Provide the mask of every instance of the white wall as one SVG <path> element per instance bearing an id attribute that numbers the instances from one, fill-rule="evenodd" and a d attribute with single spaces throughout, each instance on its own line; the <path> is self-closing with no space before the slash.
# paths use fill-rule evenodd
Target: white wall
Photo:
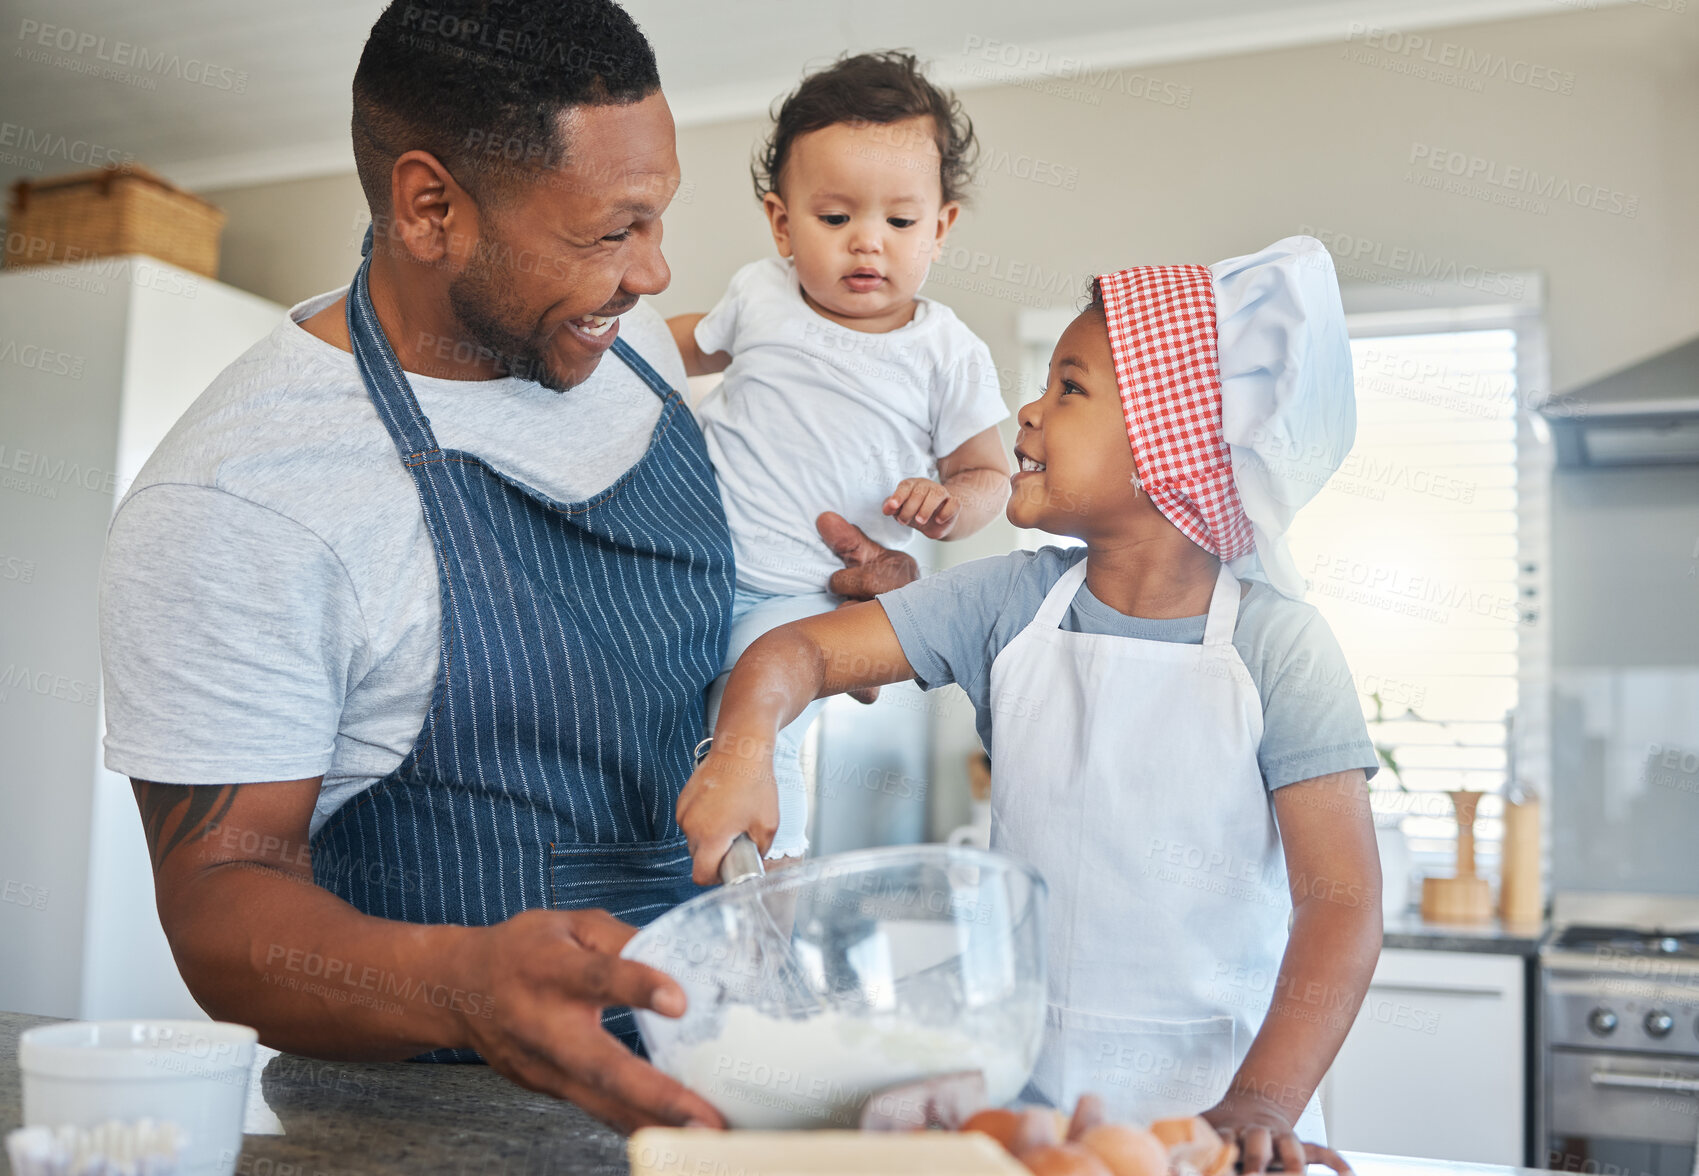
<path id="1" fill-rule="evenodd" d="M 1690 337 L 1699 325 L 1699 219 L 1692 215 L 1699 177 L 1693 114 L 1699 110 L 1699 8 L 1676 13 L 1641 3 L 1593 11 L 1582 3 L 1550 16 L 1422 31 L 1432 49 L 1400 54 L 1362 36 L 1309 47 L 1109 72 L 1104 81 L 976 89 L 962 94 L 986 153 L 980 185 L 926 291 L 947 302 L 993 346 L 1012 408 L 1022 402 L 1014 321 L 1024 306 L 1075 306 L 1088 273 L 1139 262 L 1217 260 L 1307 228 L 1344 250 L 1344 281 L 1422 284 L 1411 264 L 1437 264 L 1453 275 L 1532 269 L 1546 275 L 1553 391 L 1562 392 Z M 1645 617 L 1671 617 L 1680 658 L 1699 658 L 1693 593 L 1665 580 L 1626 581 L 1644 552 L 1629 536 L 1691 548 L 1699 533 L 1690 473 L 1627 479 L 1622 493 L 1560 475 L 1553 605 L 1557 659 L 1609 657 L 1652 636 Z M 654 301 L 666 313 L 708 309 L 736 267 L 772 249 L 748 182 L 747 161 L 767 122 L 752 118 L 681 130 L 678 143 L 687 185 L 666 217 L 673 286 Z M 344 283 L 356 264 L 361 197 L 352 176 L 208 194 L 231 213 L 224 277 L 283 302 Z M 1604 189 L 1606 212 L 1555 199 L 1533 209 L 1504 204 L 1504 188 L 1481 187 L 1486 199 L 1422 187 L 1413 155 L 1459 152 L 1502 175 L 1514 167 L 1557 177 L 1570 193 Z M 964 714 L 951 714 L 938 763 L 944 826 L 962 816 Z M 1503 63 L 1503 76 L 1438 81 L 1423 57 L 1463 58 Z M 1011 547 L 1013 531 L 1001 523 L 932 557 L 948 562 Z M 1651 614 L 1596 606 L 1624 593 L 1660 594 Z M 1183 104 L 1146 101 L 1131 92 L 1186 97 Z M 1514 79 L 1553 79 L 1557 93 Z M 1640 523 L 1654 515 L 1668 530 L 1653 533 Z"/>
<path id="2" fill-rule="evenodd" d="M 1380 246 L 1383 257 L 1403 248 L 1462 267 L 1543 270 L 1549 280 L 1554 386 L 1570 388 L 1686 338 L 1699 320 L 1699 220 L 1689 214 L 1699 175 L 1692 119 L 1699 102 L 1699 8 L 1679 14 L 1636 4 L 1591 11 L 1579 4 L 1559 15 L 1423 31 L 1436 45 L 1554 72 L 1567 95 L 1489 77 L 1478 92 L 1394 72 L 1421 60 L 1366 49 L 1362 38 L 1325 45 L 1121 71 L 1119 90 L 1137 88 L 1144 76 L 1188 97 L 1186 109 L 1144 101 L 1109 86 L 1072 85 L 1073 97 L 1017 85 L 962 92 L 988 157 L 979 186 L 928 292 L 947 301 L 1013 365 L 1013 317 L 1026 301 L 1072 306 L 1088 273 L 1140 261 L 1215 260 L 1309 226 Z M 288 303 L 347 281 L 356 263 L 363 200 L 353 175 L 204 193 L 228 212 L 223 280 Z M 655 301 L 667 313 L 708 308 L 737 266 L 772 249 L 746 174 L 750 153 L 767 122 L 752 118 L 683 129 L 678 138 L 686 185 L 666 217 L 673 286 Z M 1520 165 L 1639 198 L 1633 218 L 1558 204 L 1541 214 L 1425 189 L 1408 180 L 1413 145 L 1455 149 L 1507 168 Z M 1342 278 L 1396 281 L 1409 275 L 1364 258 L 1342 268 Z M 1015 177 L 1038 160 L 1051 183 Z M 1376 53 L 1376 65 L 1349 56 Z"/>

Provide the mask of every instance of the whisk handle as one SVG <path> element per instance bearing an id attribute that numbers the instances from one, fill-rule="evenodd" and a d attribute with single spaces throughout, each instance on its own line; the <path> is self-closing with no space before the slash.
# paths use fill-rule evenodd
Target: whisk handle
<path id="1" fill-rule="evenodd" d="M 734 840 L 721 862 L 720 875 L 723 883 L 731 885 L 764 875 L 765 871 L 760 852 L 747 833 L 740 833 Z"/>

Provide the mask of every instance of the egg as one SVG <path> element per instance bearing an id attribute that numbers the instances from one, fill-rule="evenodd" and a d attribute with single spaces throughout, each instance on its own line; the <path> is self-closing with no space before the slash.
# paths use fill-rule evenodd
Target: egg
<path id="1" fill-rule="evenodd" d="M 1060 1118 L 1056 1112 L 1043 1108 L 1029 1108 L 1021 1111 L 997 1109 L 984 1110 L 976 1113 L 962 1124 L 961 1131 L 980 1131 L 996 1140 L 1005 1150 L 1018 1157 L 1031 1149 L 1057 1144 L 1061 1140 Z"/>
<path id="2" fill-rule="evenodd" d="M 1077 1103 L 1073 1116 L 1068 1125 L 1065 1138 L 1069 1142 L 1078 1142 L 1087 1131 L 1106 1122 L 1106 1117 L 1103 1100 L 1100 1096 L 1089 1093 L 1081 1096 Z"/>
<path id="3" fill-rule="evenodd" d="M 1022 1115 L 1017 1111 L 1001 1109 L 986 1109 L 978 1112 L 968 1118 L 961 1126 L 960 1131 L 977 1131 L 987 1135 L 998 1142 L 1006 1150 L 1013 1150 L 1012 1146 L 1021 1125 Z"/>
<path id="4" fill-rule="evenodd" d="M 1062 1141 L 1066 1126 L 1066 1119 L 1059 1111 L 1043 1108 L 1029 1108 L 1022 1112 L 1022 1121 L 1010 1151 L 1018 1158 L 1037 1148 L 1059 1145 Z"/>
<path id="5" fill-rule="evenodd" d="M 1208 1121 L 1200 1116 L 1162 1120 L 1151 1124 L 1151 1133 L 1164 1143 L 1168 1150 L 1171 1165 L 1182 1171 L 1195 1171 L 1200 1176 L 1222 1176 L 1230 1170 L 1238 1157 L 1238 1147 L 1223 1138 Z"/>
<path id="6" fill-rule="evenodd" d="M 1097 1156 L 1114 1176 L 1166 1176 L 1169 1169 L 1169 1153 L 1164 1144 L 1151 1132 L 1135 1127 L 1118 1124 L 1100 1124 L 1085 1131 L 1079 1140 L 1080 1144 Z"/>
<path id="7" fill-rule="evenodd" d="M 1079 1144 L 1054 1144 L 1031 1149 L 1018 1158 L 1036 1176 L 1113 1176 L 1109 1168 L 1093 1153 Z"/>

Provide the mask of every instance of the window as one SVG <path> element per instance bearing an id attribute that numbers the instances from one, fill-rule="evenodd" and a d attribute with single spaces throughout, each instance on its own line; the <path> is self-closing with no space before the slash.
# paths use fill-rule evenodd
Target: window
<path id="1" fill-rule="evenodd" d="M 1483 304 L 1476 292 L 1425 287 L 1418 296 L 1384 288 L 1344 292 L 1351 316 L 1358 410 L 1357 441 L 1346 464 L 1298 516 L 1288 540 L 1310 587 L 1308 598 L 1326 618 L 1349 660 L 1372 737 L 1387 762 L 1374 784 L 1376 812 L 1403 823 L 1417 875 L 1451 873 L 1456 831 L 1447 790 L 1486 791 L 1476 815 L 1477 865 L 1483 875 L 1497 875 L 1503 792 L 1509 780 L 1545 795 L 1549 664 L 1544 606 L 1551 457 L 1549 432 L 1534 412 L 1547 387 L 1538 277 L 1527 274 L 1515 286 L 1529 297 L 1514 304 Z M 1031 312 L 1020 319 L 1024 377 L 1029 389 L 1041 388 L 1050 350 L 1073 312 Z M 1023 546 L 1056 541 L 1049 536 L 1025 532 Z"/>
<path id="2" fill-rule="evenodd" d="M 1288 540 L 1310 586 L 1309 599 L 1326 618 L 1350 661 L 1372 737 L 1384 762 L 1376 786 L 1377 810 L 1399 815 L 1421 873 L 1450 873 L 1456 833 L 1448 790 L 1485 791 L 1476 817 L 1477 863 L 1483 874 L 1497 874 L 1503 791 L 1516 759 L 1514 718 L 1521 698 L 1521 631 L 1538 616 L 1524 595 L 1519 452 L 1519 403 L 1517 332 L 1509 327 L 1473 330 L 1354 335 L 1352 343 L 1358 406 L 1358 439 L 1345 465 L 1296 519 Z"/>

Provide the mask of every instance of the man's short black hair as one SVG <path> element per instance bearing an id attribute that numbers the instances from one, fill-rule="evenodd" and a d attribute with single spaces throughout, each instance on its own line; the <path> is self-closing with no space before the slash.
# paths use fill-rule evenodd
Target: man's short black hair
<path id="1" fill-rule="evenodd" d="M 654 51 L 632 18 L 612 0 L 393 0 L 374 24 L 353 79 L 353 144 L 359 178 L 374 217 L 388 215 L 391 201 L 390 182 L 394 160 L 407 150 L 422 149 L 436 156 L 475 198 L 498 197 L 515 181 L 564 164 L 568 146 L 561 141 L 556 121 L 562 110 L 573 106 L 627 104 L 657 92 L 660 86 Z"/>

